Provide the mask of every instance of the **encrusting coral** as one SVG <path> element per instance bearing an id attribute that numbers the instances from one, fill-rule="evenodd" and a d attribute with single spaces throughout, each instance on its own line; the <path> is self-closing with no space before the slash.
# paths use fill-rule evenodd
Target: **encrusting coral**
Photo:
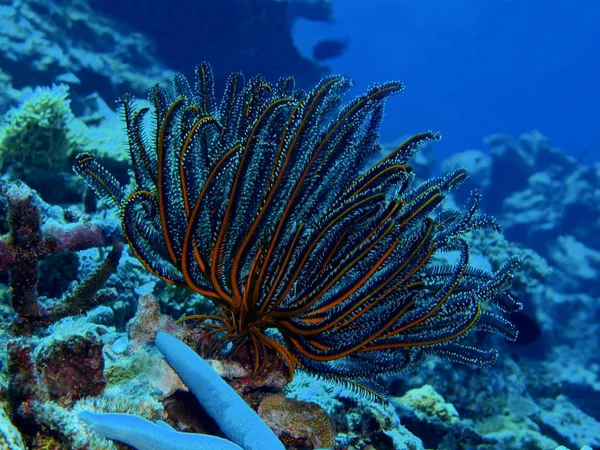
<path id="1" fill-rule="evenodd" d="M 258 412 L 265 422 L 279 435 L 281 440 L 285 443 L 287 448 L 333 448 L 335 437 L 335 428 L 331 419 L 323 409 L 316 404 L 285 397 L 281 394 L 269 394 L 260 403 Z"/>

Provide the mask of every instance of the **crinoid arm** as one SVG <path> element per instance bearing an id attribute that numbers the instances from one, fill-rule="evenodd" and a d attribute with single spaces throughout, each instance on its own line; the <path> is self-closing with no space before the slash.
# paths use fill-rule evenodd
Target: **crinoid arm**
<path id="1" fill-rule="evenodd" d="M 246 81 L 240 73 L 230 75 L 220 101 L 216 100 L 212 70 L 207 63 L 198 67 L 193 87 L 180 74 L 174 78 L 172 92 L 157 85 L 149 91 L 150 108 L 137 108 L 130 96 L 124 99 L 123 108 L 135 185 L 129 194 L 89 155 L 80 155 L 75 170 L 121 210 L 123 231 L 136 257 L 157 277 L 205 296 L 216 304 L 215 315 L 195 318 L 224 344 L 245 345 L 255 369 L 263 369 L 265 359 L 275 352 L 293 372 L 296 367 L 335 379 L 342 379 L 380 396 L 377 376 L 410 368 L 425 354 L 434 354 L 456 361 L 485 366 L 494 360 L 495 352 L 470 347 L 465 338 L 473 329 L 497 333 L 513 339 L 517 331 L 502 315 L 521 307 L 508 291 L 518 261 L 509 259 L 495 274 L 471 267 L 465 233 L 478 228 L 500 229 L 491 218 L 478 214 L 479 194 L 475 193 L 465 210 L 444 210 L 441 206 L 449 192 L 457 188 L 468 175 L 463 169 L 415 185 L 410 160 L 422 145 L 440 138 L 435 132 L 415 134 L 373 165 L 381 150 L 379 131 L 386 101 L 404 89 L 399 81 L 375 85 L 345 105 L 343 99 L 352 82 L 341 76 L 328 76 L 307 92 L 296 90 L 290 78 L 271 84 L 259 75 Z M 441 263 L 440 253 L 455 252 L 455 263 Z"/>

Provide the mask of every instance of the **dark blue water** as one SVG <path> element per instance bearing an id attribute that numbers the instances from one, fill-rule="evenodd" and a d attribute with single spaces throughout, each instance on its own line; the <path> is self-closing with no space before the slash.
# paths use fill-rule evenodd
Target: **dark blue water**
<path id="1" fill-rule="evenodd" d="M 336 71 L 356 79 L 357 92 L 372 82 L 398 78 L 406 83 L 407 89 L 400 99 L 390 102 L 383 132 L 383 140 L 393 140 L 403 134 L 423 129 L 439 130 L 445 139 L 435 148 L 443 154 L 480 146 L 482 137 L 494 133 L 519 134 L 536 128 L 549 137 L 554 145 L 573 155 L 586 151 L 588 160 L 600 160 L 600 140 L 597 130 L 600 119 L 600 2 L 592 0 L 411 0 L 334 0 L 337 23 L 327 25 L 302 21 L 295 26 L 295 40 L 305 55 L 310 55 L 314 44 L 324 38 L 350 38 L 349 49 L 340 57 L 327 62 Z"/>

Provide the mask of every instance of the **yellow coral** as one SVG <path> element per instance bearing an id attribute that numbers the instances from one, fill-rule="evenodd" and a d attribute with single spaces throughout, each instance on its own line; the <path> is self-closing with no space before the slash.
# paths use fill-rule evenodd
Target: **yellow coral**
<path id="1" fill-rule="evenodd" d="M 68 161 L 69 156 L 75 151 L 81 151 L 85 146 L 84 125 L 74 117 L 70 107 L 68 87 L 64 85 L 58 85 L 51 88 L 41 87 L 36 88 L 22 103 L 18 108 L 13 108 L 4 116 L 3 125 L 0 129 L 0 167 L 15 165 L 22 168 L 40 167 L 49 170 L 67 170 L 69 166 Z"/>
<path id="2" fill-rule="evenodd" d="M 416 413 L 420 413 L 430 418 L 437 418 L 443 422 L 449 424 L 457 423 L 460 419 L 458 413 L 455 408 L 451 403 L 446 403 L 443 397 L 438 393 L 429 385 L 425 385 L 420 388 L 409 390 L 405 395 L 395 401 L 412 408 Z"/>
<path id="3" fill-rule="evenodd" d="M 280 394 L 272 394 L 265 397 L 260 404 L 258 411 L 261 417 L 288 447 L 303 446 L 309 445 L 313 448 L 333 448 L 335 433 L 334 424 L 325 411 L 318 404 L 287 398 Z"/>

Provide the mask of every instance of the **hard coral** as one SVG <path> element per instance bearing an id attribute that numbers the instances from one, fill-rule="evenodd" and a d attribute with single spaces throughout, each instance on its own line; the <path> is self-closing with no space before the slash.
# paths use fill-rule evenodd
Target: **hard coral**
<path id="1" fill-rule="evenodd" d="M 50 88 L 38 87 L 26 98 L 18 108 L 14 108 L 8 111 L 3 120 L 4 124 L 0 129 L 0 165 L 3 169 L 10 165 L 15 166 L 26 171 L 32 168 L 42 168 L 52 171 L 65 171 L 68 167 L 68 159 L 71 154 L 83 148 L 81 130 L 82 125 L 75 118 L 71 110 L 68 87 L 64 85 L 55 85 Z"/>
<path id="2" fill-rule="evenodd" d="M 396 400 L 401 404 L 409 406 L 412 410 L 429 418 L 436 418 L 445 423 L 452 424 L 459 421 L 459 416 L 454 406 L 450 403 L 445 402 L 442 396 L 434 390 L 432 386 L 425 385 L 418 389 L 411 389 L 403 396 Z"/>
<path id="3" fill-rule="evenodd" d="M 68 411 L 77 399 L 87 396 L 96 396 L 103 393 L 105 384 L 104 373 L 104 359 L 100 334 L 104 331 L 103 327 L 91 324 L 70 326 L 66 323 L 56 327 L 51 335 L 35 340 L 24 338 L 10 340 L 7 344 L 7 365 L 9 381 L 7 411 L 12 417 L 28 448 L 35 448 L 39 444 L 58 441 L 63 443 L 56 448 L 84 449 L 84 446 L 74 445 L 70 441 L 78 432 L 72 428 L 72 416 Z"/>
<path id="4" fill-rule="evenodd" d="M 61 318 L 79 313 L 109 299 L 110 294 L 99 290 L 107 279 L 116 269 L 123 247 L 120 234 L 112 221 L 91 221 L 82 216 L 72 221 L 65 220 L 70 216 L 59 207 L 51 207 L 43 202 L 32 189 L 21 183 L 1 183 L 0 194 L 8 205 L 8 223 L 10 230 L 9 235 L 0 237 L 0 269 L 9 271 L 12 306 L 18 317 L 13 330 L 22 333 L 30 333 L 36 329 L 50 324 Z M 63 302 L 48 308 L 40 303 L 37 296 L 38 274 L 38 263 L 46 257 L 61 252 L 82 250 L 88 248 L 112 245 L 113 249 L 91 275 L 76 288 L 66 295 Z"/>
<path id="5" fill-rule="evenodd" d="M 139 299 L 137 313 L 127 326 L 128 342 L 128 351 L 132 354 L 137 354 L 146 345 L 153 342 L 158 329 L 168 332 L 192 346 L 202 356 L 208 354 L 207 349 L 213 345 L 216 339 L 215 335 L 209 336 L 207 331 L 203 329 L 179 326 L 172 318 L 160 313 L 158 301 L 152 294 L 143 294 Z M 268 369 L 261 374 L 253 375 L 252 371 L 243 355 L 237 354 L 232 358 L 228 358 L 218 355 L 207 361 L 216 372 L 228 381 L 231 386 L 241 395 L 257 391 L 278 390 L 284 387 L 288 381 L 285 370 L 278 359 L 274 358 L 265 364 Z"/>
<path id="6" fill-rule="evenodd" d="M 104 363 L 102 352 L 102 341 L 90 335 L 86 336 L 72 335 L 65 339 L 51 342 L 38 346 L 34 353 L 38 376 L 38 382 L 47 389 L 48 398 L 64 406 L 68 406 L 80 398 L 100 395 L 103 391 L 106 383 L 103 375 Z"/>
<path id="7" fill-rule="evenodd" d="M 10 450 L 26 450 L 20 433 L 16 427 L 12 424 L 10 419 L 2 407 L 0 407 L 0 425 L 1 429 L 0 436 L 0 448 Z"/>
<path id="8" fill-rule="evenodd" d="M 106 99 L 125 88 L 141 91 L 169 72 L 164 64 L 159 63 L 154 55 L 152 42 L 144 36 L 129 29 L 123 29 L 122 20 L 117 23 L 92 10 L 90 4 L 105 2 L 28 0 L 24 1 L 3 2 L 0 32 L 2 47 L 0 54 L 0 66 L 8 73 L 14 76 L 14 85 L 50 84 L 58 81 L 69 83 L 82 95 L 88 95 L 90 85 Z"/>
<path id="9" fill-rule="evenodd" d="M 11 382 L 11 397 L 15 404 L 19 404 L 23 414 L 28 415 L 27 404 L 36 401 L 54 401 L 67 407 L 81 397 L 99 395 L 103 391 L 105 384 L 103 372 L 104 366 L 101 342 L 95 333 L 88 332 L 82 334 L 76 333 L 58 337 L 52 335 L 43 339 L 36 345 L 24 339 L 11 340 L 8 344 L 8 365 Z"/>
<path id="10" fill-rule="evenodd" d="M 287 398 L 280 394 L 272 394 L 267 396 L 261 401 L 258 411 L 260 415 L 286 445 L 288 449 L 334 448 L 335 429 L 332 421 L 324 410 L 316 404 Z"/>

